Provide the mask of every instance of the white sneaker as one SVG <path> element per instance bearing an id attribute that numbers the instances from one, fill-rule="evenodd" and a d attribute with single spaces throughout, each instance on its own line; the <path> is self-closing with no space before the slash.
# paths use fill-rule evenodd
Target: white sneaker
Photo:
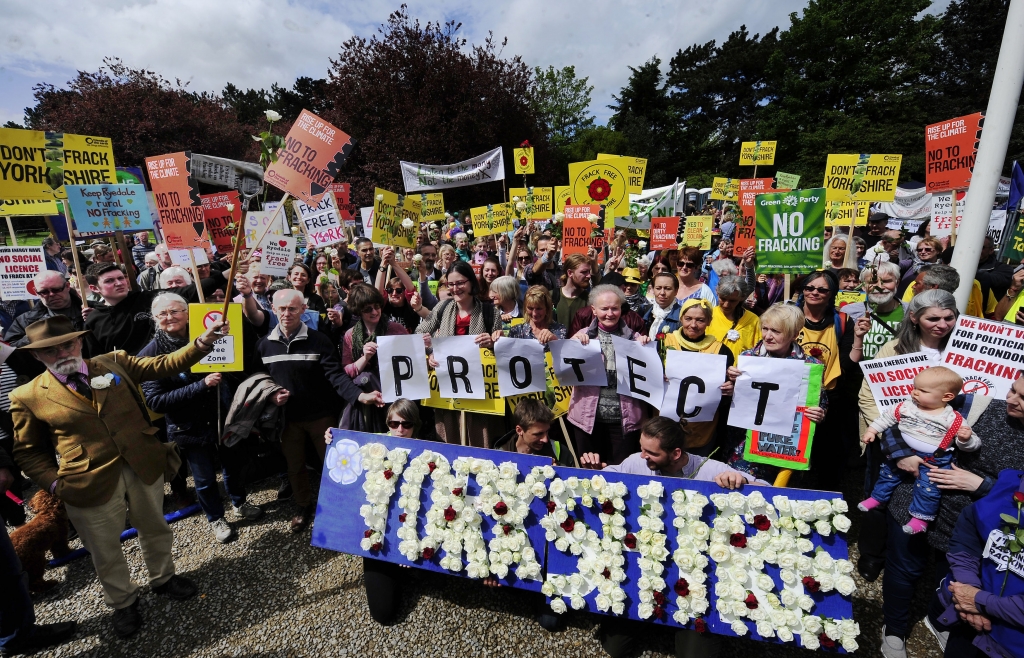
<path id="1" fill-rule="evenodd" d="M 234 508 L 236 513 L 245 520 L 252 521 L 261 517 L 264 511 L 258 506 L 245 502 L 240 506 Z"/>
<path id="2" fill-rule="evenodd" d="M 938 630 L 933 624 L 927 614 L 924 618 L 924 626 L 930 631 L 937 641 L 944 654 L 945 651 L 949 635 L 948 631 L 943 632 Z"/>
<path id="3" fill-rule="evenodd" d="M 227 543 L 234 535 L 234 529 L 222 518 L 210 522 L 210 527 L 217 541 L 221 543 Z"/>
<path id="4" fill-rule="evenodd" d="M 907 654 L 904 640 L 894 636 L 890 636 L 886 635 L 884 625 L 882 632 L 883 640 L 881 647 L 881 654 L 886 658 L 907 658 Z"/>

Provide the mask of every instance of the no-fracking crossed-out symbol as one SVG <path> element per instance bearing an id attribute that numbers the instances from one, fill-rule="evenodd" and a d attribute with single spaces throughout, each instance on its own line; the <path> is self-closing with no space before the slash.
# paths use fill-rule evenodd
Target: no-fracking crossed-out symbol
<path id="1" fill-rule="evenodd" d="M 211 328 L 214 324 L 222 319 L 223 315 L 221 311 L 210 311 L 204 316 L 203 321 L 203 326 L 207 329 Z"/>

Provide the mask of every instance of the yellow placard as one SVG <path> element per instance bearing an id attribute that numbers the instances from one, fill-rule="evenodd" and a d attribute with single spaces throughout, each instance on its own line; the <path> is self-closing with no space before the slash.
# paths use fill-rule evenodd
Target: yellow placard
<path id="1" fill-rule="evenodd" d="M 830 202 L 826 214 L 826 226 L 849 226 L 851 218 L 857 213 L 855 226 L 866 226 L 870 205 L 869 203 L 841 202 Z"/>
<path id="2" fill-rule="evenodd" d="M 553 214 L 553 189 L 549 187 L 530 187 L 528 188 L 509 188 L 510 203 L 516 203 L 514 199 L 518 197 L 519 201 L 527 204 L 527 208 L 524 212 L 527 219 L 549 219 Z"/>
<path id="3" fill-rule="evenodd" d="M 11 200 L 0 200 L 0 216 L 37 216 L 58 215 L 57 200 L 31 199 L 15 199 Z"/>
<path id="4" fill-rule="evenodd" d="M 614 159 L 619 160 L 627 176 L 627 186 L 629 194 L 642 194 L 647 164 L 647 158 L 642 158 L 599 153 L 595 156 L 597 160 L 607 160 Z"/>
<path id="5" fill-rule="evenodd" d="M 775 160 L 777 141 L 754 141 L 750 142 L 742 142 L 739 164 L 743 166 L 766 165 L 773 165 Z"/>
<path id="6" fill-rule="evenodd" d="M 827 201 L 863 201 L 892 202 L 894 198 L 902 159 L 902 154 L 828 154 L 824 182 Z"/>
<path id="7" fill-rule="evenodd" d="M 534 174 L 534 151 L 533 147 L 521 147 L 514 149 L 514 155 L 515 173 L 520 174 Z"/>
<path id="8" fill-rule="evenodd" d="M 500 203 L 481 207 L 471 208 L 471 214 L 474 237 L 481 237 L 503 233 L 513 232 L 512 221 L 512 216 L 507 203 Z"/>
<path id="9" fill-rule="evenodd" d="M 609 227 L 614 225 L 614 217 L 628 216 L 629 212 L 629 192 L 627 184 L 627 172 L 620 159 L 607 159 L 572 163 L 568 166 L 571 192 L 574 205 L 600 204 L 606 207 L 606 223 Z"/>
<path id="10" fill-rule="evenodd" d="M 214 345 L 214 351 L 205 357 L 197 364 L 191 367 L 191 371 L 197 373 L 242 371 L 244 369 L 242 336 L 243 324 L 241 304 L 231 303 L 228 307 L 229 334 L 216 341 Z M 194 340 L 203 334 L 211 324 L 222 318 L 223 304 L 189 304 L 189 326 L 190 340 Z"/>
<path id="11" fill-rule="evenodd" d="M 374 194 L 373 226 L 371 239 L 374 243 L 402 247 L 415 248 L 419 219 L 421 212 L 420 201 L 418 195 L 405 196 L 401 208 L 399 208 L 400 198 L 398 194 L 376 187 Z M 403 226 L 403 221 L 407 218 L 414 222 L 412 227 Z"/>
<path id="12" fill-rule="evenodd" d="M 481 349 L 481 359 L 483 367 L 486 399 L 441 398 L 435 370 L 429 370 L 429 377 L 431 397 L 420 401 L 422 405 L 434 408 L 463 411 L 493 415 L 505 415 L 505 400 L 499 395 L 496 362 L 493 351 L 488 349 Z"/>
<path id="13" fill-rule="evenodd" d="M 692 246 L 705 251 L 711 249 L 711 238 L 713 226 L 713 216 L 690 216 L 685 218 L 685 226 L 683 234 L 683 242 L 685 246 Z"/>
<path id="14" fill-rule="evenodd" d="M 554 203 L 553 210 L 555 213 L 562 212 L 564 213 L 566 205 L 572 205 L 572 196 L 570 186 L 554 186 Z"/>
<path id="15" fill-rule="evenodd" d="M 116 184 L 116 171 L 110 138 L 7 128 L 0 128 L 0 199 L 66 199 L 65 185 Z"/>
<path id="16" fill-rule="evenodd" d="M 725 200 L 736 201 L 738 197 L 740 183 L 740 179 L 716 177 L 713 180 L 712 190 L 710 195 L 710 199 L 717 200 Z"/>
<path id="17" fill-rule="evenodd" d="M 419 199 L 421 205 L 420 220 L 425 222 L 428 221 L 443 221 L 445 218 L 445 210 L 443 197 L 443 193 L 422 193 Z"/>

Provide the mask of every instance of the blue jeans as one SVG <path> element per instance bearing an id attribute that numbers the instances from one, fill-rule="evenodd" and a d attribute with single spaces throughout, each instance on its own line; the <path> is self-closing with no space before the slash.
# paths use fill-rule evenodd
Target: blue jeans
<path id="1" fill-rule="evenodd" d="M 919 468 L 919 473 L 915 483 L 912 501 L 909 510 L 911 516 L 926 521 L 934 521 L 941 501 L 941 491 L 931 481 L 929 477 L 930 468 L 923 463 Z M 878 479 L 873 488 L 871 497 L 880 502 L 888 502 L 898 485 L 912 478 L 912 474 L 899 470 L 894 461 L 888 460 L 881 464 Z M 927 453 L 914 453 L 930 464 L 948 470 L 953 462 L 954 452 L 950 450 L 937 457 Z"/>
<path id="2" fill-rule="evenodd" d="M 35 621 L 33 603 L 28 588 L 28 575 L 23 570 L 6 530 L 6 524 L 0 519 L 4 531 L 0 538 L 0 644 L 0 648 L 21 639 L 24 634 L 31 634 Z"/>
<path id="3" fill-rule="evenodd" d="M 180 446 L 180 451 L 187 462 L 193 474 L 197 496 L 207 519 L 211 522 L 224 517 L 225 512 L 217 481 L 218 451 L 216 445 L 201 445 L 199 446 Z M 236 508 L 246 502 L 245 480 L 237 475 L 232 476 L 233 469 L 227 454 L 231 449 L 221 450 L 220 457 L 224 461 L 223 474 L 226 489 Z"/>
<path id="4" fill-rule="evenodd" d="M 912 602 L 918 582 L 926 572 L 930 554 L 935 557 L 937 576 L 930 580 L 928 587 L 933 590 L 937 585 L 937 581 L 949 571 L 944 553 L 931 548 L 927 541 L 925 533 L 910 535 L 902 531 L 902 527 L 889 511 L 885 511 L 887 527 L 886 563 L 883 575 L 883 617 L 886 628 L 886 634 L 906 639 L 910 619 Z"/>

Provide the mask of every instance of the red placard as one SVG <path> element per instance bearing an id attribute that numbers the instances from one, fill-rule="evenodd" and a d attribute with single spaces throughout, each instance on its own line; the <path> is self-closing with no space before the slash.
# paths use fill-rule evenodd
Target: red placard
<path id="1" fill-rule="evenodd" d="M 200 196 L 202 202 L 203 212 L 209 235 L 218 251 L 222 253 L 231 253 L 233 246 L 231 239 L 235 233 L 227 228 L 229 224 L 234 223 L 236 227 L 240 225 L 242 214 L 240 198 L 237 191 L 232 190 L 227 192 Z M 228 203 L 233 204 L 233 209 L 230 213 L 227 208 Z"/>
<path id="2" fill-rule="evenodd" d="M 597 204 L 587 205 L 566 205 L 564 212 L 565 218 L 563 222 L 563 242 L 562 251 L 563 257 L 576 253 L 587 254 L 592 243 L 590 238 L 593 226 L 589 215 L 600 215 L 601 206 Z"/>
<path id="3" fill-rule="evenodd" d="M 303 110 L 286 136 L 286 147 L 279 153 L 278 160 L 270 165 L 265 174 L 265 181 L 311 206 L 318 205 L 322 197 L 339 173 L 353 146 L 350 136 L 307 110 Z"/>
<path id="4" fill-rule="evenodd" d="M 191 173 L 191 152 L 179 152 L 146 158 L 146 166 L 159 214 L 161 231 L 169 249 L 203 248 L 209 241 L 206 228 L 202 203 L 194 180 Z"/>
<path id="5" fill-rule="evenodd" d="M 928 192 L 936 192 L 967 189 L 971 182 L 980 133 L 983 114 L 979 112 L 926 126 L 925 140 L 926 162 L 926 188 Z"/>
<path id="6" fill-rule="evenodd" d="M 678 244 L 678 234 L 681 217 L 651 217 L 650 245 L 648 249 L 652 250 L 675 249 Z"/>
<path id="7" fill-rule="evenodd" d="M 328 186 L 328 191 L 334 192 L 339 212 L 344 222 L 355 222 L 354 208 L 351 203 L 350 194 L 350 183 L 333 183 Z"/>
<path id="8" fill-rule="evenodd" d="M 735 225 L 733 255 L 741 257 L 748 248 L 754 247 L 756 242 L 755 231 L 755 197 L 759 194 L 774 192 L 787 191 L 783 189 L 773 189 L 774 178 L 763 178 L 759 179 L 741 179 L 739 196 L 741 217 L 734 219 Z"/>

